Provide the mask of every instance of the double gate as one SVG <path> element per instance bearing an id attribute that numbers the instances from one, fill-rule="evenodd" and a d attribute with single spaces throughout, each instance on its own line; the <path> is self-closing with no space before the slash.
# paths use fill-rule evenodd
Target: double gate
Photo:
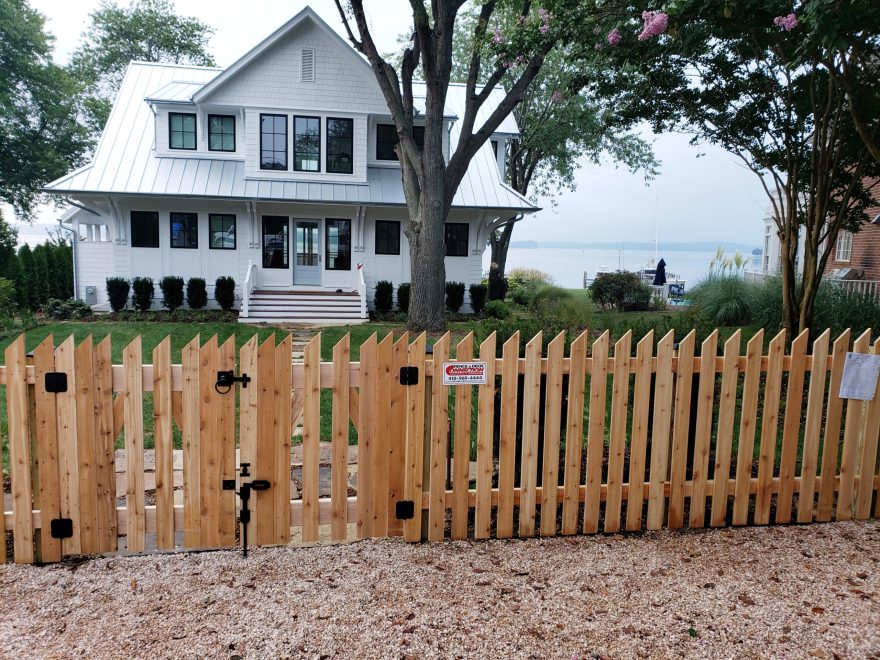
<path id="1" fill-rule="evenodd" d="M 27 355 L 23 335 L 7 347 L 0 381 L 6 388 L 10 490 L 0 521 L 0 540 L 11 534 L 12 553 L 0 546 L 0 560 L 59 562 L 64 556 L 110 552 L 232 547 L 242 542 L 238 519 L 248 519 L 249 543 L 269 545 L 403 535 L 407 541 L 591 533 L 605 531 L 842 520 L 880 515 L 878 464 L 880 396 L 865 401 L 839 398 L 847 352 L 880 354 L 868 331 L 852 342 L 849 331 L 832 341 L 827 330 L 810 343 L 806 332 L 793 339 L 787 353 L 784 333 L 773 337 L 765 354 L 763 332 L 750 338 L 743 355 L 739 331 L 722 343 L 715 330 L 698 347 L 694 331 L 675 343 L 672 333 L 656 340 L 651 332 L 635 345 L 629 332 L 612 344 L 608 332 L 595 339 L 555 337 L 544 347 L 541 333 L 528 340 L 523 355 L 518 333 L 499 346 L 493 333 L 476 348 L 472 334 L 453 345 L 449 333 L 428 347 L 425 336 L 370 337 L 354 362 L 348 335 L 332 347 L 332 359 L 322 361 L 320 334 L 305 347 L 303 361 L 292 362 L 291 338 L 251 339 L 236 352 L 234 339 L 188 342 L 173 365 L 171 339 L 160 341 L 145 365 L 140 337 L 122 349 L 122 364 L 113 365 L 111 340 L 55 343 L 50 335 Z M 444 385 L 444 365 L 481 362 L 479 384 Z"/>

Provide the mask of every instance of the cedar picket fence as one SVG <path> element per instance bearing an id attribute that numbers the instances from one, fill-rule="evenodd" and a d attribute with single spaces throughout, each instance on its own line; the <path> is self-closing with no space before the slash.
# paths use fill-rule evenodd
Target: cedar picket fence
<path id="1" fill-rule="evenodd" d="M 11 531 L 13 555 L 0 546 L 0 560 L 55 562 L 66 556 L 118 551 L 122 537 L 127 551 L 234 547 L 238 498 L 222 482 L 247 479 L 235 464 L 237 448 L 251 478 L 268 480 L 270 488 L 252 493 L 251 540 L 258 545 L 288 544 L 298 528 L 302 542 L 402 535 L 408 541 L 631 531 L 649 529 L 843 520 L 880 516 L 878 461 L 880 395 L 869 402 L 840 399 L 838 393 L 847 351 L 880 354 L 880 339 L 871 344 L 869 330 L 852 342 L 849 330 L 832 342 L 827 330 L 810 344 L 806 330 L 794 339 L 787 354 L 785 333 L 773 337 L 765 356 L 762 331 L 749 339 L 743 356 L 739 330 L 720 346 L 717 329 L 702 342 L 699 357 L 693 330 L 676 345 L 672 332 L 656 341 L 651 331 L 634 346 L 629 331 L 612 345 L 607 331 L 589 345 L 586 332 L 572 341 L 566 358 L 564 334 L 552 339 L 544 356 L 540 332 L 522 347 L 518 333 L 499 347 L 493 333 L 476 349 L 477 359 L 487 364 L 488 384 L 443 386 L 443 366 L 452 351 L 451 335 L 443 335 L 426 355 L 426 336 L 371 337 L 360 348 L 360 362 L 352 362 L 349 335 L 334 345 L 332 362 L 321 362 L 321 335 L 306 345 L 303 362 L 291 362 L 291 338 L 247 341 L 239 351 L 237 369 L 234 340 L 194 339 L 181 349 L 181 364 L 172 364 L 170 337 L 154 347 L 151 364 L 144 364 L 139 336 L 124 349 L 122 365 L 112 365 L 110 337 L 94 346 L 91 336 L 76 346 L 71 336 L 56 347 L 50 335 L 27 357 L 23 334 L 6 349 L 0 383 L 6 387 L 12 510 L 0 514 L 0 540 Z M 145 492 L 144 402 L 152 396 L 156 488 Z M 330 417 L 330 494 L 319 496 L 321 414 Z M 300 425 L 303 450 L 301 496 L 291 499 L 291 441 Z M 123 438 L 126 500 L 117 503 L 114 449 Z M 226 393 L 215 386 L 218 370 L 247 374 L 251 381 Z M 348 494 L 350 424 L 357 438 L 357 492 Z M 179 430 L 182 453 L 182 492 L 175 498 L 174 426 Z M 455 361 L 471 361 L 476 354 L 472 334 L 455 346 Z"/>

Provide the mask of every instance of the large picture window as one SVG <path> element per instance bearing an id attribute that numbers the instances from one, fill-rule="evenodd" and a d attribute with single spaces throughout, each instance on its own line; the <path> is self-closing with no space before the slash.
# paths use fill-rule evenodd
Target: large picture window
<path id="1" fill-rule="evenodd" d="M 159 248 L 159 214 L 156 212 L 132 211 L 130 214 L 130 227 L 131 247 L 146 248 Z"/>
<path id="2" fill-rule="evenodd" d="M 326 270 L 342 270 L 347 271 L 351 269 L 351 221 L 347 219 L 327 219 L 325 223 L 326 263 Z"/>
<path id="3" fill-rule="evenodd" d="M 235 117 L 224 115 L 208 115 L 208 148 L 212 151 L 218 151 L 233 152 L 236 150 L 235 141 Z"/>
<path id="4" fill-rule="evenodd" d="M 394 148 L 399 141 L 396 129 L 394 125 L 384 124 L 378 124 L 376 128 L 376 160 L 390 160 L 395 161 L 399 160 Z M 420 148 L 424 147 L 424 126 L 413 126 L 413 139 Z"/>
<path id="5" fill-rule="evenodd" d="M 378 255 L 400 255 L 400 239 L 401 223 L 397 221 L 385 221 L 377 220 L 375 224 L 375 253 Z"/>
<path id="6" fill-rule="evenodd" d="M 263 228 L 262 238 L 263 244 L 263 267 L 274 269 L 289 269 L 289 222 L 287 217 L 281 216 L 262 216 Z"/>
<path id="7" fill-rule="evenodd" d="M 326 168 L 328 173 L 352 174 L 353 170 L 353 119 L 327 118 L 327 163 Z"/>
<path id="8" fill-rule="evenodd" d="M 169 149 L 196 150 L 196 115 L 185 113 L 169 113 Z"/>
<path id="9" fill-rule="evenodd" d="M 445 226 L 445 235 L 446 257 L 466 257 L 468 254 L 468 235 L 469 225 L 466 223 L 447 223 Z"/>
<path id="10" fill-rule="evenodd" d="M 209 249 L 217 249 L 236 250 L 236 216 L 233 214 L 209 214 Z"/>
<path id="11" fill-rule="evenodd" d="M 198 215 L 195 213 L 179 213 L 171 212 L 170 217 L 171 241 L 171 248 L 198 249 Z"/>
<path id="12" fill-rule="evenodd" d="M 260 168 L 266 170 L 287 170 L 288 166 L 287 135 L 287 115 L 260 114 L 261 131 L 260 144 Z"/>
<path id="13" fill-rule="evenodd" d="M 308 117 L 296 116 L 294 120 L 294 171 L 320 172 L 320 144 L 321 138 L 320 117 Z"/>

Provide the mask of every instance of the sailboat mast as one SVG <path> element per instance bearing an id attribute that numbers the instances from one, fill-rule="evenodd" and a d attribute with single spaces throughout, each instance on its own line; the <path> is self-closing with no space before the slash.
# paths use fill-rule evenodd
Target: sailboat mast
<path id="1" fill-rule="evenodd" d="M 655 200 L 654 223 L 654 254 L 653 256 L 655 266 L 658 259 L 658 216 L 659 198 L 659 194 Z"/>

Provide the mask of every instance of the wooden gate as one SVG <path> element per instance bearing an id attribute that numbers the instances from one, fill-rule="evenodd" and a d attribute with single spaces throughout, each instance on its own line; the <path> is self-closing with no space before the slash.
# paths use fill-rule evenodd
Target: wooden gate
<path id="1" fill-rule="evenodd" d="M 793 340 L 787 353 L 784 333 L 766 342 L 760 331 L 744 347 L 738 330 L 723 342 L 715 330 L 698 345 L 695 331 L 675 343 L 672 333 L 658 339 L 650 332 L 638 342 L 627 332 L 612 345 L 609 334 L 545 340 L 540 333 L 523 345 L 518 333 L 500 344 L 493 333 L 477 347 L 471 334 L 454 343 L 449 333 L 428 346 L 425 336 L 369 337 L 354 360 L 348 335 L 332 346 L 332 360 L 323 360 L 320 334 L 306 346 L 303 361 L 292 361 L 291 337 L 248 340 L 236 355 L 234 338 L 189 341 L 173 365 L 171 339 L 160 341 L 145 365 L 139 337 L 122 350 L 122 364 L 113 365 L 111 340 L 44 340 L 28 355 L 23 335 L 7 347 L 0 382 L 7 390 L 10 504 L 0 517 L 0 540 L 10 534 L 15 562 L 59 561 L 63 556 L 117 551 L 234 547 L 242 486 L 262 481 L 265 488 L 251 493 L 250 542 L 267 545 L 403 535 L 407 541 L 590 533 L 648 529 L 842 520 L 880 515 L 878 463 L 880 395 L 867 402 L 838 397 L 847 352 L 880 354 L 880 341 L 821 333 L 810 345 L 806 331 Z M 475 361 L 484 363 L 484 384 L 443 385 L 444 364 Z"/>

